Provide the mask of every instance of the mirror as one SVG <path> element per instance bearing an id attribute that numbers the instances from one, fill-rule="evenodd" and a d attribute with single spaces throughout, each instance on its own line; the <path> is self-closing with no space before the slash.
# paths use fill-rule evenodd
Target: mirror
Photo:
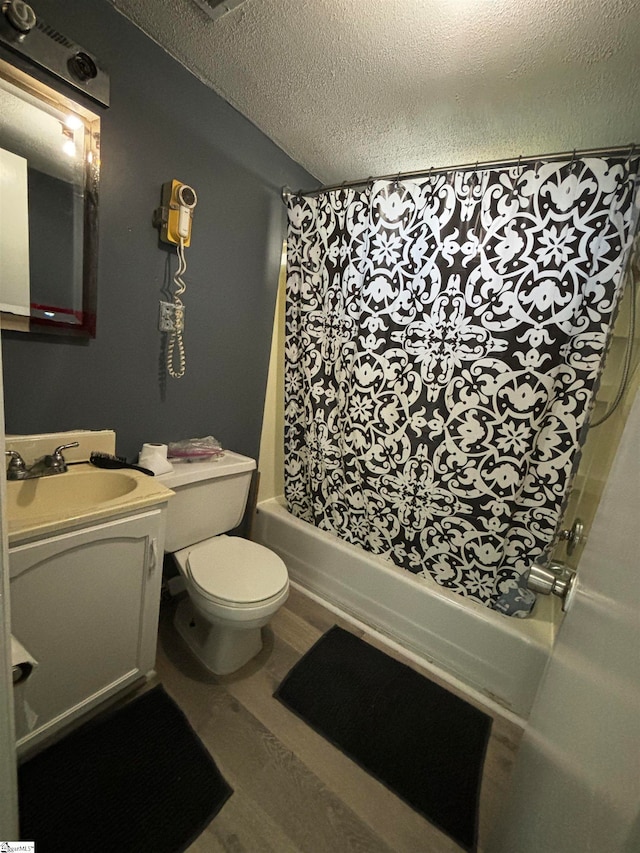
<path id="1" fill-rule="evenodd" d="M 97 223 L 99 170 L 100 118 L 95 114 L 0 59 L 0 307 L 3 328 L 90 337 L 95 336 L 97 283 Z"/>

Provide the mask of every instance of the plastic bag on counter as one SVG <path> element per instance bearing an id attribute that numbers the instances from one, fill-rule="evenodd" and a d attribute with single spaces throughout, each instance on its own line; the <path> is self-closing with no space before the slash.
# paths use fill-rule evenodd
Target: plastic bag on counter
<path id="1" fill-rule="evenodd" d="M 170 442 L 168 446 L 168 458 L 174 462 L 186 461 L 186 462 L 209 461 L 223 456 L 224 452 L 219 441 L 212 436 L 208 436 L 200 438 L 193 438 L 175 442 Z"/>

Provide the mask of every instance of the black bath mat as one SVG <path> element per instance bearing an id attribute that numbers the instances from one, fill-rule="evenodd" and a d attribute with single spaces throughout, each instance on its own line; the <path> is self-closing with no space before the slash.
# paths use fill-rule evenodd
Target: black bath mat
<path id="1" fill-rule="evenodd" d="M 215 816 L 232 792 L 207 751 L 182 712 L 159 685 L 119 709 L 87 723 L 19 767 L 20 832 L 23 840 L 34 840 L 37 853 L 174 853 L 185 850 Z"/>
<path id="2" fill-rule="evenodd" d="M 286 676 L 274 695 L 287 707 L 430 821 L 468 850 L 475 849 L 479 792 L 484 757 L 491 727 L 491 718 L 421 675 L 346 631 L 334 626 L 308 651 Z"/>

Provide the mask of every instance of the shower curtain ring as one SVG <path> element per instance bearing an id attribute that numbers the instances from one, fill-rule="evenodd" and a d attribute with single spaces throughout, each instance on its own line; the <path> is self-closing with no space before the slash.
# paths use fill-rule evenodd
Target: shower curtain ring
<path id="1" fill-rule="evenodd" d="M 508 198 L 509 202 L 512 201 L 518 189 L 519 181 L 521 175 L 521 171 L 520 173 L 522 155 L 519 154 L 517 163 L 515 168 L 517 173 L 514 178 L 513 182 Z"/>
<path id="2" fill-rule="evenodd" d="M 574 147 L 572 157 L 570 164 L 569 170 L 572 175 L 574 171 L 576 164 L 576 150 Z"/>
<path id="3" fill-rule="evenodd" d="M 630 144 L 629 152 L 626 159 L 625 166 L 629 171 L 631 167 L 631 161 L 634 155 L 636 146 L 634 142 Z"/>
<path id="4" fill-rule="evenodd" d="M 432 179 L 434 168 L 434 166 L 431 166 L 428 172 L 427 177 L 427 182 L 429 189 L 429 194 L 426 202 L 430 202 L 434 195 L 435 188 L 432 183 Z"/>

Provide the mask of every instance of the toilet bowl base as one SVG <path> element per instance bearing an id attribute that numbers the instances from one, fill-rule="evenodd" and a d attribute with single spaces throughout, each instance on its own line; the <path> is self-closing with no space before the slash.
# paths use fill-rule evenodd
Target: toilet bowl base
<path id="1" fill-rule="evenodd" d="M 258 654 L 263 646 L 261 627 L 239 627 L 217 624 L 206 620 L 194 607 L 191 601 L 188 597 L 179 603 L 174 616 L 174 626 L 198 660 L 213 674 L 224 675 L 234 672 Z"/>

